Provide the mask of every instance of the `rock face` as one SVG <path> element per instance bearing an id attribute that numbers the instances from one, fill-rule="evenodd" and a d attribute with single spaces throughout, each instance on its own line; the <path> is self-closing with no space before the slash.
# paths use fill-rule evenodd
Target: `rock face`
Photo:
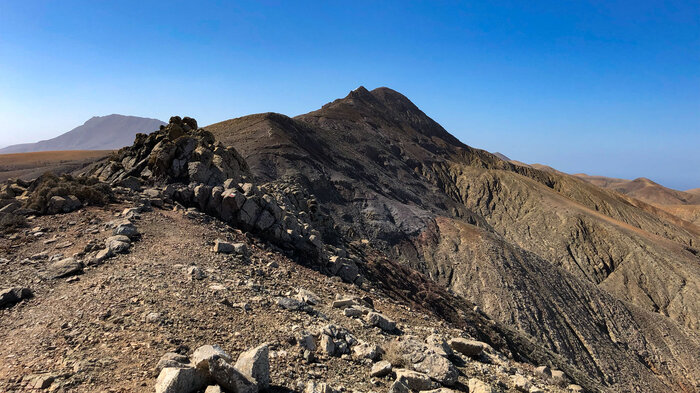
<path id="1" fill-rule="evenodd" d="M 387 277 L 385 266 L 397 261 L 407 268 L 417 270 L 464 299 L 476 303 L 485 314 L 526 333 L 608 387 L 624 390 L 672 391 L 699 383 L 695 359 L 700 353 L 697 332 L 700 310 L 700 269 L 697 260 L 700 229 L 658 212 L 645 203 L 600 189 L 570 176 L 513 164 L 461 143 L 399 93 L 385 88 L 369 91 L 360 87 L 344 98 L 328 104 L 319 110 L 293 118 L 275 114 L 261 114 L 231 120 L 205 127 L 226 145 L 233 146 L 244 155 L 255 179 L 270 185 L 302 184 L 327 217 L 312 223 L 322 239 L 341 239 L 337 242 L 356 242 L 382 256 L 367 264 L 348 263 L 339 255 L 327 264 L 332 274 L 371 274 L 391 285 L 401 285 L 405 277 Z M 409 296 L 420 303 L 419 292 Z M 647 359 L 658 359 L 652 367 Z M 254 205 L 245 208 L 256 214 Z"/>

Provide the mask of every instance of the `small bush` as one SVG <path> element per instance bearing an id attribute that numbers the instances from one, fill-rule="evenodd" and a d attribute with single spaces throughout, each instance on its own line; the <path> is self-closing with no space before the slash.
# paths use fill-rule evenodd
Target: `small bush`
<path id="1" fill-rule="evenodd" d="M 99 182 L 96 178 L 80 177 L 74 177 L 70 175 L 63 175 L 59 177 L 52 173 L 46 173 L 34 181 L 29 188 L 30 194 L 29 199 L 25 202 L 25 207 L 41 213 L 46 213 L 49 200 L 54 196 L 66 197 L 70 195 L 74 195 L 85 205 L 104 205 L 112 200 L 112 191 L 109 185 Z"/>
<path id="2" fill-rule="evenodd" d="M 402 368 L 406 366 L 406 362 L 404 358 L 401 350 L 400 345 L 397 340 L 393 340 L 388 343 L 384 350 L 383 359 L 392 364 L 393 367 L 398 368 Z"/>
<path id="3" fill-rule="evenodd" d="M 13 232 L 20 228 L 27 227 L 27 222 L 25 217 L 20 215 L 16 215 L 12 213 L 0 213 L 0 231 L 4 233 Z"/>

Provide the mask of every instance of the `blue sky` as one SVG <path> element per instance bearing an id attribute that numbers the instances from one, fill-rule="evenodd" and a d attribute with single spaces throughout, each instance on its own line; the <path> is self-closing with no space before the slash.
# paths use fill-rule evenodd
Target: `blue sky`
<path id="1" fill-rule="evenodd" d="M 292 116 L 311 111 L 361 85 L 370 89 L 385 85 L 401 92 L 452 133 L 471 146 L 498 151 L 523 162 L 547 164 L 564 171 L 632 178 L 643 176 L 677 189 L 700 187 L 700 1 L 538 1 L 498 2 L 320 1 L 316 2 L 70 1 L 0 1 L 0 116 L 4 123 L 0 131 L 0 146 L 49 138 L 73 128 L 93 116 L 117 113 L 165 119 L 174 114 L 194 116 L 203 125 L 256 112 L 276 111 Z"/>

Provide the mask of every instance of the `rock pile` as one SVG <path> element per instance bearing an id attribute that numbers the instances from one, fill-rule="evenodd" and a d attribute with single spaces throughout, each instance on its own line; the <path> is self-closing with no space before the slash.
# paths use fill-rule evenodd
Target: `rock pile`
<path id="1" fill-rule="evenodd" d="M 237 361 L 232 365 L 232 357 L 217 345 L 207 345 L 197 348 L 189 358 L 177 353 L 167 353 L 161 358 L 156 367 L 159 373 L 155 388 L 156 393 L 193 393 L 206 388 L 206 392 L 222 391 L 244 393 L 254 393 L 267 389 L 270 384 L 269 357 L 269 350 L 267 344 L 263 344 L 240 354 Z"/>
<path id="2" fill-rule="evenodd" d="M 106 162 L 92 169 L 91 174 L 114 185 L 130 185 L 138 188 L 142 180 L 152 184 L 180 182 L 185 184 L 194 183 L 209 185 L 221 184 L 228 178 L 239 179 L 241 175 L 247 174 L 248 169 L 244 160 L 235 149 L 226 147 L 215 140 L 212 134 L 198 127 L 196 120 L 188 117 L 182 118 L 176 116 L 170 118 L 169 124 L 150 134 L 137 134 L 134 145 L 123 148 Z"/>

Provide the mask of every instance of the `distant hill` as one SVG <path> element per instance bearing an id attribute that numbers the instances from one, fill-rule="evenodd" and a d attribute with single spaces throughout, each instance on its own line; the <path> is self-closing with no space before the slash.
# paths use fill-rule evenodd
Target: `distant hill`
<path id="1" fill-rule="evenodd" d="M 695 205 L 700 204 L 700 194 L 692 192 L 694 191 L 686 192 L 675 190 L 665 187 L 646 178 L 639 178 L 632 180 L 613 178 L 601 176 L 591 176 L 584 174 L 573 175 L 600 187 L 614 190 L 616 191 L 655 205 Z"/>
<path id="2" fill-rule="evenodd" d="M 46 151 L 81 150 L 112 150 L 133 144 L 136 133 L 149 133 L 156 130 L 165 123 L 157 119 L 112 114 L 107 116 L 97 116 L 87 120 L 84 124 L 54 138 L 38 142 L 13 145 L 0 149 L 0 154 Z"/>
<path id="3" fill-rule="evenodd" d="M 694 188 L 696 189 L 691 189 L 684 191 L 687 193 L 695 194 L 696 195 L 700 195 L 700 188 Z"/>

